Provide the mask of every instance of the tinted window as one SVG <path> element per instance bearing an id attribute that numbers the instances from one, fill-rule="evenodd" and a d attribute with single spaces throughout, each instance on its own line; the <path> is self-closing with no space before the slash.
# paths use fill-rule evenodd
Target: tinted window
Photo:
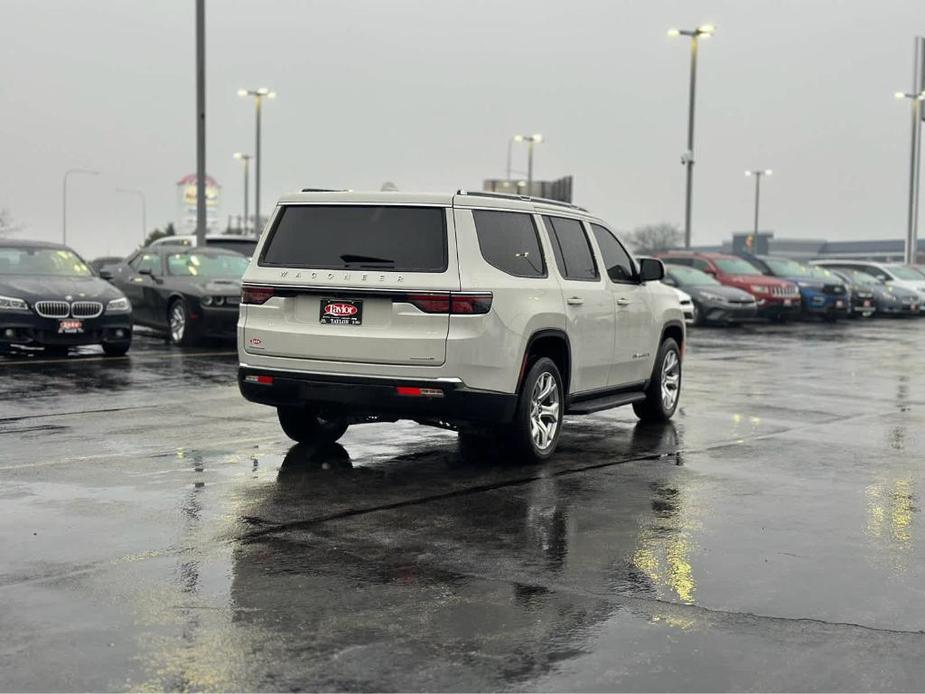
<path id="1" fill-rule="evenodd" d="M 130 263 L 131 267 L 139 274 L 143 269 L 150 270 L 153 274 L 157 275 L 161 274 L 161 262 L 159 254 L 145 253 L 134 258 Z"/>
<path id="2" fill-rule="evenodd" d="M 754 266 L 749 263 L 745 260 L 740 258 L 719 258 L 714 261 L 718 268 L 725 273 L 733 275 L 761 275 L 762 273 Z"/>
<path id="3" fill-rule="evenodd" d="M 483 258 L 490 264 L 508 274 L 520 277 L 546 277 L 546 268 L 536 229 L 532 217 L 527 214 L 511 212 L 474 210 L 473 214 L 479 244 Z"/>
<path id="4" fill-rule="evenodd" d="M 248 259 L 240 255 L 208 254 L 196 252 L 178 253 L 167 256 L 167 271 L 169 275 L 196 277 L 241 279 L 249 263 Z"/>
<path id="5" fill-rule="evenodd" d="M 556 217 L 543 217 L 549 229 L 557 264 L 564 278 L 578 280 L 595 280 L 599 276 L 589 242 L 580 222 L 576 220 Z"/>
<path id="6" fill-rule="evenodd" d="M 35 247 L 1 247 L 0 252 L 0 274 L 35 275 L 53 275 L 75 277 L 87 277 L 93 274 L 89 267 L 75 254 L 69 250 L 61 248 Z"/>
<path id="7" fill-rule="evenodd" d="M 364 269 L 409 272 L 444 272 L 447 268 L 447 240 L 444 208 L 432 207 L 290 205 L 283 207 L 262 253 L 260 264 L 286 267 L 332 269 Z"/>
<path id="8" fill-rule="evenodd" d="M 601 251 L 607 273 L 611 280 L 618 282 L 634 281 L 635 275 L 633 263 L 628 254 L 611 232 L 601 226 L 592 223 L 591 227 Z"/>

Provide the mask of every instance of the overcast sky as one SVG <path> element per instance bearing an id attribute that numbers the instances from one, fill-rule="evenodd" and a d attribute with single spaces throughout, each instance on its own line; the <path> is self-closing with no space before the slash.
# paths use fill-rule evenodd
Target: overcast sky
<path id="1" fill-rule="evenodd" d="M 280 95 L 264 109 L 264 212 L 280 194 L 305 186 L 377 189 L 388 179 L 404 190 L 444 191 L 480 187 L 483 178 L 504 176 L 507 138 L 516 132 L 541 132 L 547 140 L 536 149 L 535 177 L 575 176 L 575 199 L 621 229 L 656 221 L 682 222 L 688 59 L 688 40 L 667 38 L 666 28 L 715 22 L 718 34 L 702 44 L 698 88 L 693 243 L 718 242 L 752 223 L 753 188 L 745 168 L 774 168 L 774 176 L 762 186 L 762 226 L 790 238 L 901 238 L 904 234 L 909 138 L 909 106 L 892 98 L 895 89 L 911 90 L 913 35 L 925 33 L 924 0 L 445 1 L 207 0 L 207 170 L 223 185 L 222 215 L 242 213 L 243 180 L 234 150 L 253 150 L 253 103 L 235 96 L 239 86 L 270 86 Z M 194 10 L 193 0 L 0 0 L 0 205 L 26 226 L 25 237 L 53 240 L 61 238 L 61 174 L 71 166 L 100 169 L 102 176 L 70 178 L 68 232 L 70 244 L 89 257 L 132 250 L 141 236 L 139 202 L 114 188 L 140 188 L 147 194 L 149 229 L 178 218 L 175 181 L 195 169 Z M 525 149 L 515 149 L 515 167 L 525 168 Z"/>

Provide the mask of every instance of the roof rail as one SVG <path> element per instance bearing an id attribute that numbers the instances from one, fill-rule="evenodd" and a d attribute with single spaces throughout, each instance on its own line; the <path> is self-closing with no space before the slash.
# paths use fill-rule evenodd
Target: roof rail
<path id="1" fill-rule="evenodd" d="M 308 188 L 302 188 L 300 192 L 313 193 L 336 192 L 352 192 L 348 189 L 337 189 L 315 188 L 310 187 Z"/>
<path id="2" fill-rule="evenodd" d="M 458 189 L 457 195 L 475 196 L 492 198 L 509 199 L 548 205 L 564 207 L 584 212 L 589 212 L 584 208 L 571 203 L 547 198 L 529 196 L 517 194 L 503 193 L 488 191 L 468 191 L 464 189 Z"/>

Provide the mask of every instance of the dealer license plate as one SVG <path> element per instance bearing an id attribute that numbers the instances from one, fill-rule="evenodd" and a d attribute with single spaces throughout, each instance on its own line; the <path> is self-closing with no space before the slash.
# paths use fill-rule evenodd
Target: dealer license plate
<path id="1" fill-rule="evenodd" d="M 83 324 L 81 320 L 60 320 L 59 323 L 58 334 L 76 334 L 83 333 Z"/>
<path id="2" fill-rule="evenodd" d="M 331 299 L 322 299 L 320 303 L 320 323 L 330 325 L 361 325 L 363 304 L 362 300 Z"/>

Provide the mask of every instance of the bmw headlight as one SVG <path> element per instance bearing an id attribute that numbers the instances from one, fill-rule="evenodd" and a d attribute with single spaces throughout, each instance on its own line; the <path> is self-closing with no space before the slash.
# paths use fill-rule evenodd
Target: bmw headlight
<path id="1" fill-rule="evenodd" d="M 26 301 L 19 298 L 3 296 L 0 296 L 0 311 L 28 311 L 29 307 Z"/>
<path id="2" fill-rule="evenodd" d="M 108 314 L 114 314 L 131 312 L 132 307 L 128 298 L 124 297 L 111 300 L 107 303 L 106 312 Z"/>

